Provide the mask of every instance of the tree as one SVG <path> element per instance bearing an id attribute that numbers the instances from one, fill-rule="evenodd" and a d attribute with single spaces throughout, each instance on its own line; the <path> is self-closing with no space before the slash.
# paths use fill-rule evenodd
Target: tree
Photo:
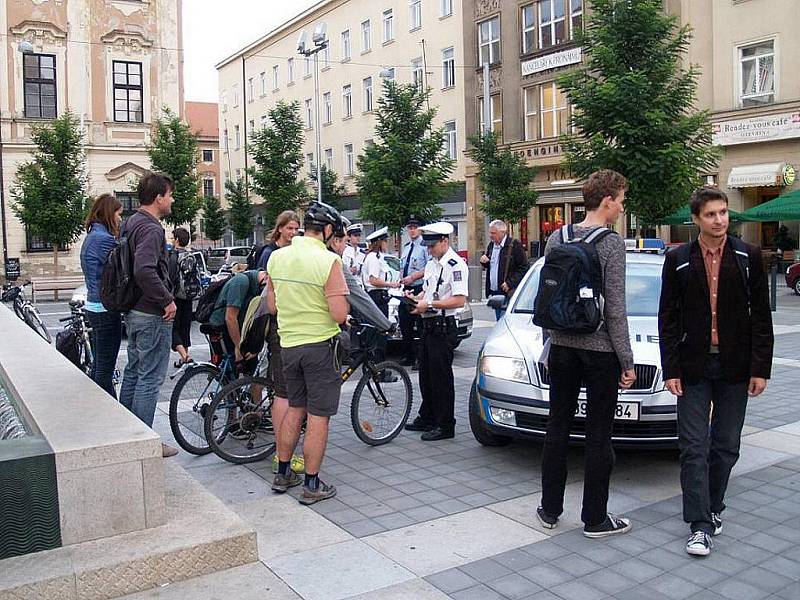
<path id="1" fill-rule="evenodd" d="M 299 104 L 295 102 L 289 104 L 281 100 L 269 113 L 270 125 L 252 133 L 249 147 L 255 166 L 248 169 L 253 190 L 264 200 L 264 227 L 271 228 L 274 224 L 276 217 L 285 210 L 296 210 L 300 201 L 307 194 L 304 182 L 297 179 L 303 164 L 302 146 L 303 142 L 303 124 L 300 114 Z"/>
<path id="2" fill-rule="evenodd" d="M 174 183 L 172 211 L 163 219 L 168 223 L 175 226 L 192 222 L 203 205 L 203 201 L 199 194 L 200 184 L 196 168 L 199 160 L 197 138 L 188 125 L 170 111 L 166 106 L 163 110 L 163 119 L 155 119 L 152 143 L 147 149 L 153 170 L 161 172 L 171 177 Z"/>
<path id="3" fill-rule="evenodd" d="M 321 165 L 320 170 L 322 182 L 322 198 L 324 202 L 338 209 L 340 208 L 341 197 L 346 194 L 346 187 L 338 182 L 338 177 L 335 171 L 328 169 L 326 165 Z M 307 199 L 312 202 L 317 199 L 316 170 L 314 169 L 308 174 L 314 185 L 312 190 L 315 194 Z"/>
<path id="4" fill-rule="evenodd" d="M 479 166 L 478 178 L 485 197 L 478 207 L 492 219 L 499 219 L 513 224 L 525 219 L 538 199 L 538 192 L 530 186 L 535 177 L 536 169 L 526 165 L 524 159 L 507 149 L 502 150 L 498 149 L 496 132 L 483 132 L 469 137 L 472 147 L 467 153 Z"/>
<path id="5" fill-rule="evenodd" d="M 585 31 L 577 33 L 577 41 L 587 59 L 582 66 L 559 77 L 556 83 L 565 91 L 574 110 L 571 122 L 576 131 L 562 136 L 568 170 L 582 179 L 599 168 L 615 169 L 625 175 L 630 183 L 625 207 L 647 224 L 654 224 L 686 204 L 691 193 L 701 182 L 701 173 L 710 171 L 716 163 L 719 151 L 711 145 L 712 128 L 707 111 L 695 111 L 694 106 L 699 69 L 695 64 L 684 70 L 680 64 L 692 38 L 689 25 L 678 28 L 676 17 L 665 14 L 662 0 L 593 0 Z"/>
<path id="6" fill-rule="evenodd" d="M 52 245 L 54 269 L 58 274 L 58 256 L 59 248 L 75 242 L 82 231 L 89 204 L 82 139 L 83 135 L 78 126 L 78 120 L 67 110 L 62 116 L 46 124 L 33 126 L 31 137 L 35 147 L 32 153 L 33 159 L 19 166 L 16 175 L 16 182 L 12 189 L 12 210 L 26 228 L 30 235 L 35 236 Z"/>
<path id="7" fill-rule="evenodd" d="M 205 236 L 212 241 L 216 242 L 222 238 L 224 234 L 226 225 L 224 212 L 222 211 L 220 200 L 214 196 L 209 196 L 204 199 L 203 204 L 203 212 L 204 216 L 203 229 Z"/>
<path id="8" fill-rule="evenodd" d="M 243 178 L 239 178 L 235 181 L 231 180 L 226 181 L 225 185 L 226 191 L 226 198 L 229 204 L 228 221 L 235 238 L 242 240 L 246 240 L 251 236 L 253 229 L 253 208 L 252 203 L 245 192 Z"/>
<path id="9" fill-rule="evenodd" d="M 383 94 L 378 100 L 375 131 L 377 142 L 369 147 L 358 158 L 358 171 L 356 182 L 362 204 L 360 213 L 363 218 L 388 227 L 393 232 L 399 232 L 404 226 L 408 216 L 412 214 L 424 220 L 432 221 L 440 218 L 441 210 L 437 203 L 443 199 L 449 188 L 446 181 L 455 164 L 443 151 L 443 132 L 441 128 L 433 130 L 432 123 L 436 110 L 425 108 L 429 93 L 412 84 L 402 84 L 386 79 L 383 84 Z"/>

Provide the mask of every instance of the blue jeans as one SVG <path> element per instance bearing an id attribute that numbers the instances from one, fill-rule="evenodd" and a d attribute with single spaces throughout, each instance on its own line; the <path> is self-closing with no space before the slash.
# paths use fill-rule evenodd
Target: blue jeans
<path id="1" fill-rule="evenodd" d="M 160 387 L 165 378 L 169 360 L 172 331 L 172 323 L 164 320 L 161 315 L 152 315 L 136 311 L 131 311 L 126 314 L 126 327 L 128 334 L 128 363 L 126 367 L 120 393 L 120 402 L 148 426 L 152 427 Z"/>
<path id="2" fill-rule="evenodd" d="M 706 358 L 703 380 L 694 385 L 683 384 L 684 395 L 679 397 L 677 409 L 684 521 L 691 524 L 691 532 L 702 531 L 712 534 L 711 512 L 720 513 L 725 509 L 724 498 L 731 471 L 739 457 L 741 433 L 745 418 L 748 382 L 728 383 L 723 380 L 719 354 L 709 354 Z"/>
<path id="3" fill-rule="evenodd" d="M 87 316 L 91 329 L 91 341 L 94 357 L 92 366 L 91 377 L 99 386 L 116 399 L 116 391 L 113 384 L 113 375 L 121 343 L 122 334 L 121 321 L 121 314 L 113 312 L 96 312 L 86 311 Z"/>

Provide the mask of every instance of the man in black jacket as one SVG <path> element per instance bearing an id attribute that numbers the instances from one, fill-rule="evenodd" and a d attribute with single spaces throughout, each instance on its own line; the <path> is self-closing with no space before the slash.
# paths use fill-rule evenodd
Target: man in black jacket
<path id="1" fill-rule="evenodd" d="M 136 191 L 141 208 L 124 223 L 123 232 L 131 246 L 134 259 L 133 274 L 140 296 L 133 309 L 126 314 L 125 321 L 128 337 L 128 360 L 120 392 L 120 402 L 146 424 L 152 427 L 160 387 L 164 380 L 168 365 L 172 335 L 172 324 L 177 310 L 171 288 L 165 232 L 159 220 L 171 212 L 174 184 L 167 175 L 148 172 L 140 180 Z M 175 449 L 162 444 L 163 456 L 172 456 L 177 453 Z"/>
<path id="2" fill-rule="evenodd" d="M 528 263 L 522 243 L 508 236 L 506 223 L 500 219 L 491 221 L 489 228 L 490 242 L 484 254 L 480 259 L 481 264 L 487 272 L 485 283 L 485 291 L 487 299 L 493 295 L 505 295 L 510 297 L 514 290 L 520 283 L 528 269 Z M 496 320 L 500 318 L 505 311 L 501 309 L 495 309 Z"/>
<path id="3" fill-rule="evenodd" d="M 691 201 L 692 221 L 701 229 L 697 240 L 666 253 L 659 310 L 659 332 L 663 377 L 666 387 L 679 398 L 677 409 L 684 519 L 692 528 L 686 547 L 687 554 L 707 556 L 713 546 L 711 536 L 722 533 L 721 514 L 725 507 L 724 498 L 731 470 L 737 461 L 748 396 L 755 397 L 764 391 L 771 371 L 773 336 L 767 284 L 760 249 L 727 235 L 729 221 L 727 196 L 717 188 L 705 187 L 694 192 Z"/>

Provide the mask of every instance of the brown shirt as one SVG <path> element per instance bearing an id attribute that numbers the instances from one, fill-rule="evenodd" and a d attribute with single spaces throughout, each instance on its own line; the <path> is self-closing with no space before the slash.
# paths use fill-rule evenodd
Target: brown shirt
<path id="1" fill-rule="evenodd" d="M 709 296 L 711 311 L 711 346 L 718 346 L 717 307 L 720 267 L 721 267 L 722 255 L 727 237 L 723 239 L 723 243 L 716 248 L 712 248 L 705 244 L 701 235 L 698 239 L 701 249 L 705 266 L 710 297 Z"/>

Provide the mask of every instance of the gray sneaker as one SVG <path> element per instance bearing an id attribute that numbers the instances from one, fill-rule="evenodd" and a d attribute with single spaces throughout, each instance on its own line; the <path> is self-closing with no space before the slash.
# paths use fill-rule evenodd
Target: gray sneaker
<path id="1" fill-rule="evenodd" d="M 315 491 L 310 489 L 304 485 L 303 488 L 302 493 L 298 499 L 301 504 L 308 505 L 334 497 L 337 492 L 335 486 L 325 484 L 320 479 L 318 488 Z"/>
<path id="2" fill-rule="evenodd" d="M 301 484 L 302 480 L 300 476 L 290 469 L 288 475 L 284 476 L 279 474 L 275 475 L 271 489 L 275 492 L 280 493 L 285 493 L 290 488 Z"/>

